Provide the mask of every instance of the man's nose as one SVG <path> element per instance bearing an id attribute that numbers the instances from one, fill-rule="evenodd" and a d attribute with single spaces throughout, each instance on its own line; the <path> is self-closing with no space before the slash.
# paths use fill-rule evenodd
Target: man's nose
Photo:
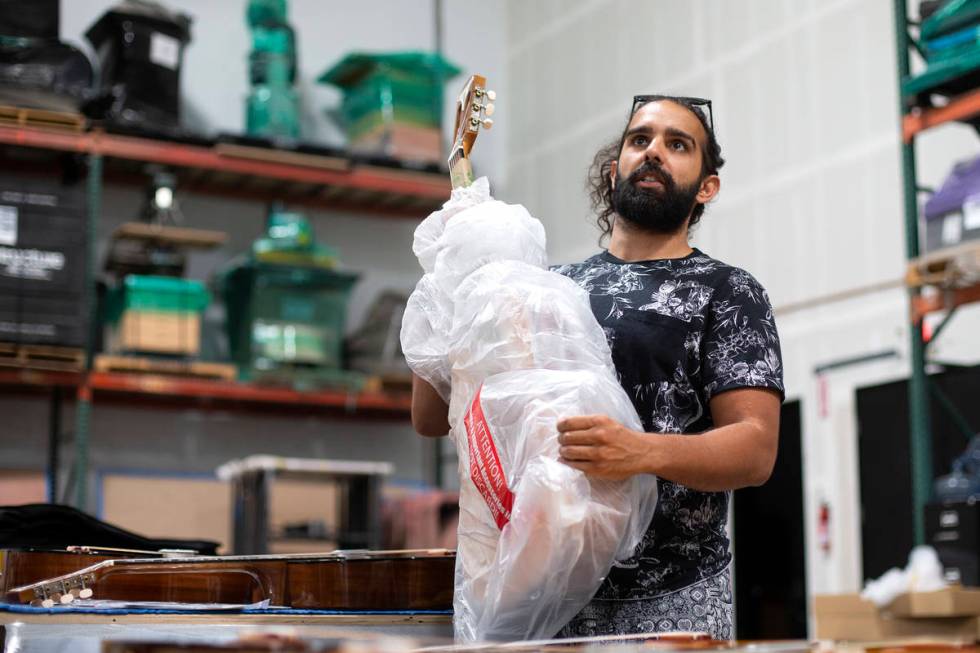
<path id="1" fill-rule="evenodd" d="M 649 162 L 655 162 L 659 164 L 663 164 L 664 158 L 663 143 L 661 139 L 655 138 L 650 141 L 644 153 L 645 160 Z"/>

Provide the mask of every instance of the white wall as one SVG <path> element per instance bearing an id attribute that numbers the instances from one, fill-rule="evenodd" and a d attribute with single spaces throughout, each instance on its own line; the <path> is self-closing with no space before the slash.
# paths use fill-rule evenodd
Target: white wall
<path id="1" fill-rule="evenodd" d="M 357 459 L 378 459 L 393 462 L 397 478 L 426 482 L 433 477 L 433 442 L 417 436 L 406 421 L 367 421 L 281 414 L 271 409 L 264 413 L 126 408 L 96 402 L 92 423 L 91 466 L 205 471 L 229 459 L 253 453 Z M 302 96 L 304 139 L 331 144 L 342 144 L 342 134 L 323 112 L 339 104 L 339 92 L 316 84 L 314 79 L 349 51 L 431 50 L 434 46 L 434 0 L 365 0 L 355 3 L 337 0 L 290 0 L 290 21 L 297 32 L 299 52 L 299 89 Z M 192 42 L 186 51 L 182 76 L 182 115 L 185 126 L 204 133 L 243 131 L 244 101 L 248 88 L 246 64 L 250 38 L 245 19 L 246 0 L 163 0 L 165 5 L 192 15 Z M 374 295 L 384 288 L 410 290 L 422 273 L 411 252 L 411 238 L 417 221 L 309 210 L 319 240 L 339 249 L 344 267 L 363 274 L 352 296 L 348 328 L 359 326 Z M 504 77 L 502 5 L 450 1 L 443 4 L 444 55 L 464 70 L 447 88 L 446 96 L 451 99 L 466 76 L 478 71 L 497 83 Z M 265 208 L 257 203 L 177 193 L 188 226 L 226 230 L 231 238 L 219 251 L 193 255 L 187 275 L 205 280 L 219 264 L 246 248 L 262 229 Z M 44 401 L 0 396 L 0 413 L 17 415 L 0 426 L 0 468 L 42 469 L 45 463 L 46 405 Z M 109 187 L 105 190 L 99 228 L 99 266 L 103 261 L 106 239 L 117 224 L 136 217 L 141 205 L 140 189 Z M 61 38 L 88 50 L 83 33 L 115 0 L 66 0 L 61 3 Z M 496 177 L 501 161 L 504 139 L 484 137 L 474 157 L 478 172 Z M 74 426 L 70 412 L 65 419 L 66 431 Z"/>
<path id="2" fill-rule="evenodd" d="M 873 284 L 900 280 L 905 270 L 894 21 L 891 0 L 583 0 L 579 2 L 509 0 L 507 4 L 508 82 L 499 122 L 507 122 L 504 198 L 523 203 L 547 225 L 550 252 L 556 261 L 580 260 L 598 250 L 583 186 L 586 170 L 598 146 L 620 135 L 633 94 L 662 92 L 713 98 L 716 130 L 727 163 L 721 172 L 722 191 L 695 234 L 695 244 L 712 256 L 749 269 L 768 289 L 776 310 L 784 354 L 788 398 L 802 398 L 808 588 L 811 593 L 853 591 L 862 584 L 855 388 L 904 377 L 908 372 L 906 302 L 904 290 L 862 291 Z M 955 160 L 976 154 L 976 138 L 964 127 L 950 125 L 921 138 L 919 169 L 923 183 L 938 185 Z M 936 351 L 945 358 L 976 361 L 980 352 L 976 337 L 978 310 L 967 307 L 943 336 Z M 839 359 L 896 349 L 899 357 L 828 372 L 821 382 L 813 368 Z M 815 536 L 818 504 L 826 499 L 831 505 L 831 552 L 819 551 Z M 848 289 L 859 294 L 846 302 L 820 299 Z M 826 384 L 826 410 L 819 401 L 821 384 Z"/>

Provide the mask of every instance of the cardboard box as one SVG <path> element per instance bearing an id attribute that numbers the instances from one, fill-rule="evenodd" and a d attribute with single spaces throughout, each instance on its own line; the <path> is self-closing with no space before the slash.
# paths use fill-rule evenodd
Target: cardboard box
<path id="1" fill-rule="evenodd" d="M 111 348 L 117 351 L 138 352 L 147 352 L 195 356 L 199 353 L 201 320 L 197 313 L 189 312 L 174 313 L 128 310 L 123 314 L 116 338 L 111 344 Z"/>
<path id="2" fill-rule="evenodd" d="M 889 611 L 879 609 L 872 602 L 863 600 L 858 594 L 818 595 L 814 597 L 815 637 L 819 639 L 862 641 L 925 637 L 945 641 L 974 642 L 980 627 L 977 616 L 914 617 L 901 616 Z"/>
<path id="3" fill-rule="evenodd" d="M 15 470 L 0 470 L 0 505 L 17 505 L 35 503 L 43 503 L 47 501 L 47 482 L 46 475 L 42 472 Z"/>
<path id="4" fill-rule="evenodd" d="M 903 594 L 898 597 L 885 609 L 889 614 L 899 617 L 947 617 L 976 616 L 980 615 L 980 588 L 967 588 L 955 586 L 932 592 L 920 592 Z"/>
<path id="5" fill-rule="evenodd" d="M 440 162 L 446 158 L 443 148 L 442 135 L 440 129 L 397 123 L 386 125 L 380 125 L 373 130 L 351 139 L 350 146 L 351 150 L 358 153 L 382 154 L 399 159 L 420 162 Z"/>
<path id="6" fill-rule="evenodd" d="M 120 472 L 111 472 L 102 474 L 100 519 L 149 537 L 214 540 L 220 543 L 219 554 L 229 551 L 232 539 L 231 530 L 232 497 L 230 484 L 213 478 L 188 476 L 170 476 Z"/>

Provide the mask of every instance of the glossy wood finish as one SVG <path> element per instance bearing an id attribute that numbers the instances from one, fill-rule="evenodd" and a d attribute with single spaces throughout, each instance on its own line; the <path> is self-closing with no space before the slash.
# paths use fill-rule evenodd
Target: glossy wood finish
<path id="1" fill-rule="evenodd" d="M 327 608 L 332 605 L 341 605 L 350 610 L 394 609 L 403 610 L 443 610 L 452 608 L 455 556 L 441 556 L 430 557 L 317 561 L 291 560 L 288 564 L 289 569 L 288 604 L 295 608 Z M 380 605 L 401 606 L 386 608 L 376 608 Z"/>
<path id="2" fill-rule="evenodd" d="M 806 642 L 725 641 L 706 638 L 693 638 L 687 633 L 650 634 L 622 637 L 617 636 L 528 642 L 518 642 L 462 646 L 425 646 L 421 641 L 414 646 L 407 642 L 400 642 L 405 649 L 435 653 L 592 653 L 612 644 L 618 653 L 659 653 L 712 650 L 727 653 L 813 653 L 818 650 L 816 645 Z M 273 633 L 264 642 L 260 633 L 254 633 L 241 641 L 219 644 L 215 643 L 185 644 L 113 641 L 104 644 L 103 653 L 243 653 L 262 650 L 306 651 L 320 653 L 328 651 L 367 653 L 391 651 L 391 643 L 379 637 L 360 638 L 356 640 L 348 640 L 341 635 L 334 640 L 295 638 L 278 641 Z M 940 653 L 960 653 L 951 648 Z"/>
<path id="3" fill-rule="evenodd" d="M 267 600 L 273 605 L 310 609 L 345 610 L 442 610 L 451 609 L 455 555 L 450 552 L 341 552 L 323 555 L 198 557 L 190 558 L 111 558 L 106 555 L 4 551 L 0 589 L 11 603 L 29 603 L 53 598 L 57 603 L 61 596 L 86 588 L 92 590 L 94 599 L 191 603 L 249 604 Z"/>
<path id="4" fill-rule="evenodd" d="M 71 573 L 106 560 L 120 557 L 119 555 L 78 553 L 72 553 L 64 551 L 36 551 L 0 550 L 0 597 L 13 588 L 38 582 L 46 579 Z"/>

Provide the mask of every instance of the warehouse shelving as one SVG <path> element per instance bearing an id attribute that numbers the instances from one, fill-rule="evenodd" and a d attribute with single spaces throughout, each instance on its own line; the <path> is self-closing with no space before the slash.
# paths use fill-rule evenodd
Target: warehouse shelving
<path id="1" fill-rule="evenodd" d="M 12 391 L 45 392 L 58 388 L 73 390 L 80 394 L 117 403 L 153 403 L 157 400 L 169 400 L 167 403 L 199 407 L 242 408 L 273 405 L 284 408 L 294 407 L 308 411 L 313 410 L 327 414 L 348 415 L 363 417 L 374 416 L 404 419 L 409 416 L 411 401 L 407 394 L 391 394 L 376 390 L 354 392 L 328 389 L 301 391 L 285 387 L 256 385 L 249 383 L 138 373 L 98 372 L 59 372 L 28 369 L 0 370 L 0 386 Z"/>
<path id="2" fill-rule="evenodd" d="M 962 304 L 980 301 L 980 282 L 954 279 L 946 275 L 929 275 L 926 271 L 933 256 L 921 256 L 919 240 L 919 194 L 922 190 L 917 180 L 915 156 L 915 140 L 930 128 L 956 121 L 970 121 L 980 117 L 980 88 L 962 90 L 939 105 L 932 105 L 930 99 L 933 94 L 942 95 L 935 87 L 965 80 L 967 75 L 977 75 L 977 69 L 956 71 L 955 76 L 932 76 L 933 83 L 928 76 L 911 76 L 910 52 L 922 50 L 909 31 L 918 24 L 908 18 L 906 0 L 894 0 L 899 79 L 899 93 L 903 140 L 902 149 L 904 204 L 908 273 L 906 279 L 910 297 L 911 365 L 909 385 L 910 433 L 911 438 L 914 530 L 916 544 L 925 542 L 924 506 L 929 501 L 932 484 L 932 433 L 929 404 L 930 393 L 940 392 L 926 375 L 928 345 L 937 337 Z M 922 334 L 926 315 L 944 310 L 947 314 L 928 340 Z M 955 407 L 948 401 L 939 401 L 947 409 L 955 412 Z"/>
<path id="3" fill-rule="evenodd" d="M 114 134 L 99 130 L 88 131 L 0 125 L 0 144 L 102 157 L 107 163 L 106 176 L 114 180 L 146 182 L 139 169 L 146 162 L 165 165 L 177 171 L 182 190 L 257 200 L 275 199 L 334 210 L 352 210 L 415 218 L 441 205 L 449 196 L 449 177 L 440 173 L 369 164 L 341 155 L 324 155 L 246 146 L 229 143 L 193 144 Z"/>
<path id="4" fill-rule="evenodd" d="M 23 125 L 0 125 L 0 156 L 2 162 L 10 155 L 9 148 L 80 154 L 88 158 L 89 265 L 85 275 L 88 297 L 94 297 L 94 247 L 104 178 L 123 183 L 146 183 L 140 167 L 148 163 L 166 165 L 177 173 L 182 190 L 253 200 L 277 200 L 340 211 L 419 219 L 449 198 L 450 186 L 447 176 L 438 172 L 396 167 L 347 157 L 250 146 L 233 143 L 188 143 L 103 132 Z M 406 421 L 410 413 L 410 397 L 374 391 L 298 391 L 286 388 L 197 379 L 91 371 L 93 337 L 89 339 L 85 368 L 77 373 L 40 372 L 33 370 L 0 370 L 0 385 L 28 390 L 48 389 L 52 398 L 49 450 L 49 471 L 57 468 L 57 443 L 63 392 L 75 392 L 74 504 L 85 509 L 88 465 L 88 433 L 92 403 L 101 401 L 251 408 L 269 406 L 366 418 L 393 418 Z M 53 470 L 49 473 L 49 496 L 56 496 Z"/>
<path id="5" fill-rule="evenodd" d="M 371 414 L 389 414 L 403 419 L 409 415 L 411 400 L 407 395 L 389 395 L 378 391 L 348 392 L 341 390 L 298 391 L 288 388 L 236 382 L 172 377 L 148 374 L 131 374 L 107 372 L 91 372 L 84 386 L 96 396 L 131 396 L 138 399 L 163 398 L 183 400 L 197 404 L 238 405 L 274 405 L 285 407 L 330 409 L 343 413 L 366 415 Z"/>

